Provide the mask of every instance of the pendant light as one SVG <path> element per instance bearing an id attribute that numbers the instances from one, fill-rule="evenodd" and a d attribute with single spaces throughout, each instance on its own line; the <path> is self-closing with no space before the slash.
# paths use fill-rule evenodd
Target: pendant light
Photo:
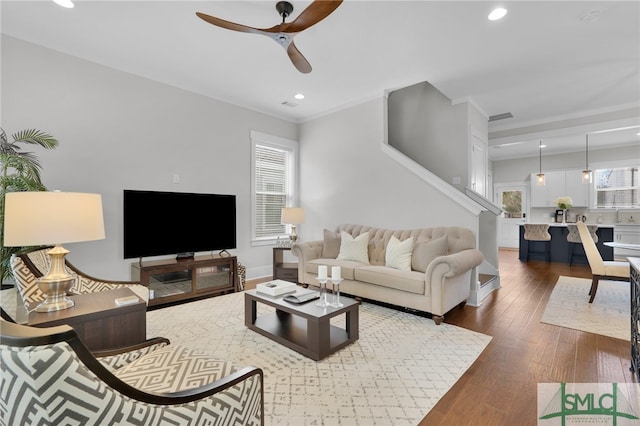
<path id="1" fill-rule="evenodd" d="M 583 184 L 587 184 L 591 183 L 591 180 L 592 172 L 589 168 L 588 155 L 588 134 L 586 134 L 586 147 L 585 151 L 586 159 L 586 164 L 585 168 L 582 172 L 582 182 Z"/>
<path id="2" fill-rule="evenodd" d="M 545 186 L 545 176 L 542 172 L 541 161 L 541 157 L 543 145 L 542 144 L 540 140 L 539 147 L 540 169 L 539 173 L 537 175 L 537 185 L 540 186 Z"/>

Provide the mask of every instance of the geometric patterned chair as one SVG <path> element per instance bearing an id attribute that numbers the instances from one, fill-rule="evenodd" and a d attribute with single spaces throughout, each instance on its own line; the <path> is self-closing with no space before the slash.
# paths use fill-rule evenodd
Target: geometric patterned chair
<path id="1" fill-rule="evenodd" d="M 157 425 L 161 424 L 186 425 L 263 425 L 264 417 L 263 371 L 252 366 L 237 370 L 228 362 L 214 359 L 204 353 L 180 346 L 168 345 L 166 339 L 128 349 L 121 353 L 91 353 L 79 339 L 73 328 L 65 325 L 47 328 L 29 327 L 0 320 L 0 423 L 9 425 L 28 424 L 55 425 L 61 424 L 106 425 Z"/>
<path id="2" fill-rule="evenodd" d="M 600 279 L 623 281 L 630 281 L 630 266 L 629 262 L 621 261 L 603 261 L 602 257 L 599 252 L 595 243 L 590 234 L 586 224 L 578 221 L 577 226 L 592 274 L 592 284 L 589 291 L 590 298 L 588 303 L 592 303 L 596 295 Z"/>
<path id="3" fill-rule="evenodd" d="M 26 308 L 30 312 L 46 297 L 37 284 L 37 279 L 45 275 L 49 269 L 50 263 L 50 256 L 46 253 L 51 247 L 42 247 L 12 255 L 10 259 L 10 264 L 19 294 Z M 71 290 L 71 294 L 82 294 L 110 290 L 125 287 L 130 289 L 148 303 L 149 297 L 148 288 L 139 282 L 131 281 L 123 281 L 105 280 L 92 277 L 82 272 L 65 259 L 65 264 L 67 271 L 75 280 L 74 284 Z"/>

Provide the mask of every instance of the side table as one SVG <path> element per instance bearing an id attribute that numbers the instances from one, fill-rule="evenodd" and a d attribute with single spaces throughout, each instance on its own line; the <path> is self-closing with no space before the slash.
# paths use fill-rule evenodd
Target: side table
<path id="1" fill-rule="evenodd" d="M 38 327 L 48 327 L 66 324 L 72 327 L 86 346 L 91 350 L 102 350 L 137 344 L 146 341 L 146 303 L 138 297 L 138 302 L 133 304 L 120 306 L 116 304 L 115 299 L 130 296 L 137 296 L 129 288 L 118 289 L 70 296 L 75 302 L 75 306 L 64 310 L 43 313 L 35 312 L 29 312 L 26 325 Z"/>
<path id="2" fill-rule="evenodd" d="M 296 283 L 298 283 L 298 262 L 285 262 L 285 256 L 286 252 L 292 249 L 289 247 L 273 247 L 273 280 L 279 279 Z"/>

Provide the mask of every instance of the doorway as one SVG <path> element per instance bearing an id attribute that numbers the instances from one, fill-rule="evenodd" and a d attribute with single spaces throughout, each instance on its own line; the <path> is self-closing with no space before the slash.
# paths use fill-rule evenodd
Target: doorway
<path id="1" fill-rule="evenodd" d="M 527 209 L 526 202 L 526 185 L 495 184 L 495 199 L 497 203 L 503 210 L 498 221 L 498 246 L 501 248 L 519 248 L 519 243 L 520 226 L 526 222 L 526 213 Z"/>

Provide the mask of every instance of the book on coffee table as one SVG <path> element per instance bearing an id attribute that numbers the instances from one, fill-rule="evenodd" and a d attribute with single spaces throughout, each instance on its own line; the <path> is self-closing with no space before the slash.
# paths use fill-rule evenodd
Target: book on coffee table
<path id="1" fill-rule="evenodd" d="M 287 281 L 281 280 L 274 280 L 268 282 L 257 284 L 256 289 L 257 292 L 271 296 L 279 296 L 284 294 L 291 293 L 296 291 L 298 287 L 295 283 Z"/>
<path id="2" fill-rule="evenodd" d="M 283 297 L 284 300 L 290 303 L 297 304 L 301 304 L 306 303 L 310 301 L 318 299 L 320 297 L 318 291 L 310 289 L 299 289 L 293 294 L 289 294 Z"/>

